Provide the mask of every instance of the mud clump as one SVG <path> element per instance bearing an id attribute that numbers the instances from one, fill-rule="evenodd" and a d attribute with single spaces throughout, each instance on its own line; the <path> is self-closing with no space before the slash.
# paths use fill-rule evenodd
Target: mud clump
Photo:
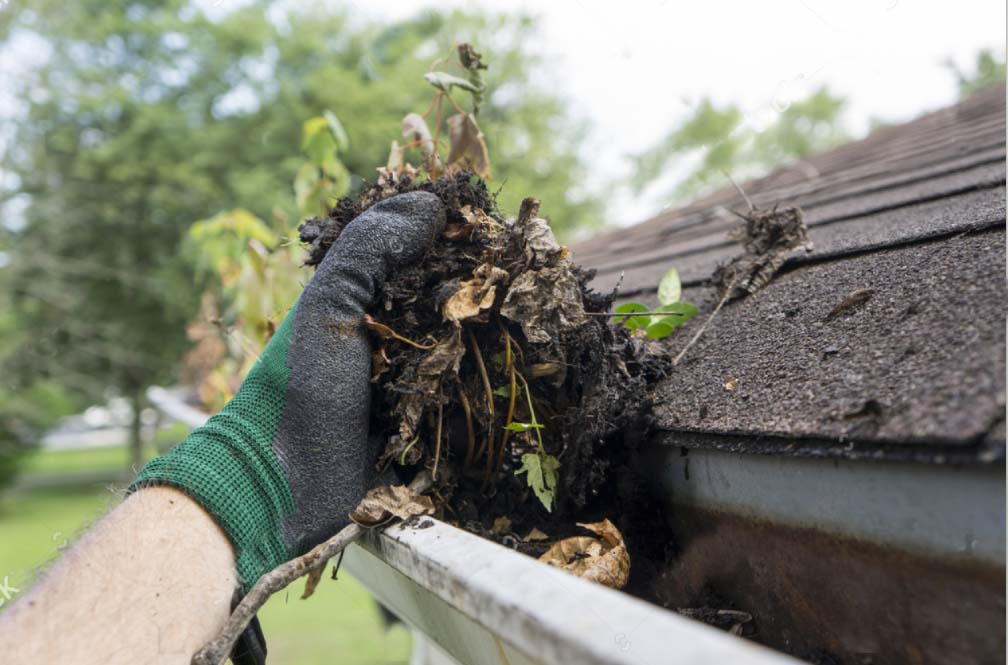
<path id="1" fill-rule="evenodd" d="M 637 501 L 635 483 L 626 481 L 637 444 L 646 437 L 652 422 L 646 386 L 663 377 L 670 364 L 663 352 L 647 340 L 612 324 L 602 313 L 610 310 L 613 296 L 595 293 L 586 286 L 592 274 L 579 268 L 555 238 L 535 199 L 526 199 L 516 220 L 504 219 L 483 181 L 466 172 L 422 182 L 408 173 L 396 175 L 385 172 L 375 184 L 355 196 L 341 199 L 326 218 L 309 220 L 301 228 L 301 240 L 309 245 L 309 264 L 318 264 L 347 223 L 375 202 L 405 191 L 424 190 L 439 196 L 448 211 L 446 228 L 424 260 L 389 277 L 364 321 L 373 337 L 371 433 L 386 442 L 378 466 L 393 469 L 406 480 L 424 466 L 435 473 L 435 499 L 440 517 L 469 530 L 533 553 L 540 547 L 524 538 L 534 528 L 554 539 L 569 532 L 585 515 L 606 516 L 620 523 L 620 511 Z"/>

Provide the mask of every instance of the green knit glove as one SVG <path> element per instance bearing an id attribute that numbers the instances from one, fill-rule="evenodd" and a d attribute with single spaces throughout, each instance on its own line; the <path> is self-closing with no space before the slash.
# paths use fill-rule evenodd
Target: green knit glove
<path id="1" fill-rule="evenodd" d="M 149 485 L 172 485 L 184 491 L 212 515 L 229 538 L 234 548 L 239 579 L 246 590 L 265 572 L 296 555 L 283 540 L 279 527 L 283 519 L 294 511 L 294 501 L 289 485 L 271 447 L 284 407 L 291 372 L 287 364 L 293 321 L 297 308 L 296 304 L 279 327 L 231 401 L 221 410 L 169 452 L 147 463 L 130 486 L 130 491 Z"/>
<path id="2" fill-rule="evenodd" d="M 149 462 L 130 486 L 130 491 L 149 485 L 171 485 L 187 493 L 213 516 L 234 545 L 238 575 L 246 592 L 267 571 L 326 539 L 348 523 L 348 515 L 375 481 L 375 463 L 381 443 L 369 442 L 370 344 L 361 319 L 389 273 L 422 257 L 444 225 L 444 210 L 437 196 L 416 191 L 387 199 L 367 210 L 345 228 L 233 398 L 221 411 L 168 453 Z"/>

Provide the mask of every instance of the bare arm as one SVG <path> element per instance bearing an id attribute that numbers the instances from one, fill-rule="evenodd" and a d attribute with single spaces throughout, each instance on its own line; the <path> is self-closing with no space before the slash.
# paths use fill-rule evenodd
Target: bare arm
<path id="1" fill-rule="evenodd" d="M 232 596 L 238 585 L 232 547 L 223 532 L 204 510 L 180 491 L 165 487 L 155 487 L 135 492 L 91 529 L 26 596 L 0 616 L 0 641 L 5 652 L 2 660 L 10 665 L 45 663 L 126 663 L 187 664 L 193 652 L 217 633 L 228 618 Z"/>

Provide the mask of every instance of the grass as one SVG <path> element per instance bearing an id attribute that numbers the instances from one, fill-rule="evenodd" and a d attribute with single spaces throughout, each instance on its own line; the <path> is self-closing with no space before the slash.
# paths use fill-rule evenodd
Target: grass
<path id="1" fill-rule="evenodd" d="M 311 665 L 336 662 L 362 665 L 404 663 L 408 661 L 410 637 L 401 625 L 385 631 L 376 605 L 364 587 L 342 570 L 338 583 L 325 577 L 311 599 L 300 601 L 302 583 L 298 582 L 272 598 L 260 614 L 271 662 Z M 23 595 L 35 577 L 57 557 L 61 547 L 70 546 L 78 535 L 119 501 L 118 495 L 99 485 L 19 490 L 0 496 L 0 584 L 6 581 Z M 128 453 L 122 449 L 94 449 L 96 450 L 40 453 L 24 467 L 27 475 L 94 471 L 108 468 L 119 470 Z"/>
<path id="2" fill-rule="evenodd" d="M 33 453 L 25 459 L 21 467 L 23 475 L 98 472 L 108 471 L 113 474 L 128 468 L 130 461 L 129 451 L 124 447 L 109 447 L 89 449 L 48 451 L 42 450 Z"/>
<path id="3" fill-rule="evenodd" d="M 131 463 L 129 448 L 121 446 L 63 450 L 38 450 L 28 455 L 21 464 L 22 476 L 70 473 L 92 473 L 107 472 L 111 478 L 127 469 Z M 150 459 L 155 453 L 153 449 L 165 450 L 183 439 L 189 431 L 184 425 L 176 424 L 161 429 L 157 432 L 151 445 L 147 445 L 145 451 L 145 459 Z"/>

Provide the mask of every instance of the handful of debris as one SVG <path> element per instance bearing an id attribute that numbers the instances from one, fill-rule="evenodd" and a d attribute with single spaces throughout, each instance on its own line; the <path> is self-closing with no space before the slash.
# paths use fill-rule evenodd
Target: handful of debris
<path id="1" fill-rule="evenodd" d="M 610 325 L 606 316 L 613 298 L 592 292 L 585 285 L 591 275 L 581 270 L 555 238 L 535 199 L 525 199 L 516 220 L 502 218 L 483 181 L 466 171 L 419 183 L 412 173 L 383 170 L 377 183 L 356 197 L 340 200 L 327 219 L 312 219 L 301 227 L 301 240 L 311 245 L 309 263 L 318 263 L 343 227 L 365 208 L 384 198 L 416 189 L 432 192 L 442 200 L 448 213 L 446 228 L 424 260 L 389 278 L 364 322 L 373 336 L 372 432 L 387 441 L 378 466 L 393 466 L 406 478 L 427 467 L 433 475 L 439 512 L 445 519 L 499 541 L 537 528 L 557 534 L 551 526 L 573 527 L 571 518 L 603 493 L 613 467 L 627 465 L 628 449 L 647 432 L 649 418 L 645 387 L 662 376 L 668 359 L 641 336 Z M 509 518 L 509 534 L 491 527 L 500 516 Z"/>

